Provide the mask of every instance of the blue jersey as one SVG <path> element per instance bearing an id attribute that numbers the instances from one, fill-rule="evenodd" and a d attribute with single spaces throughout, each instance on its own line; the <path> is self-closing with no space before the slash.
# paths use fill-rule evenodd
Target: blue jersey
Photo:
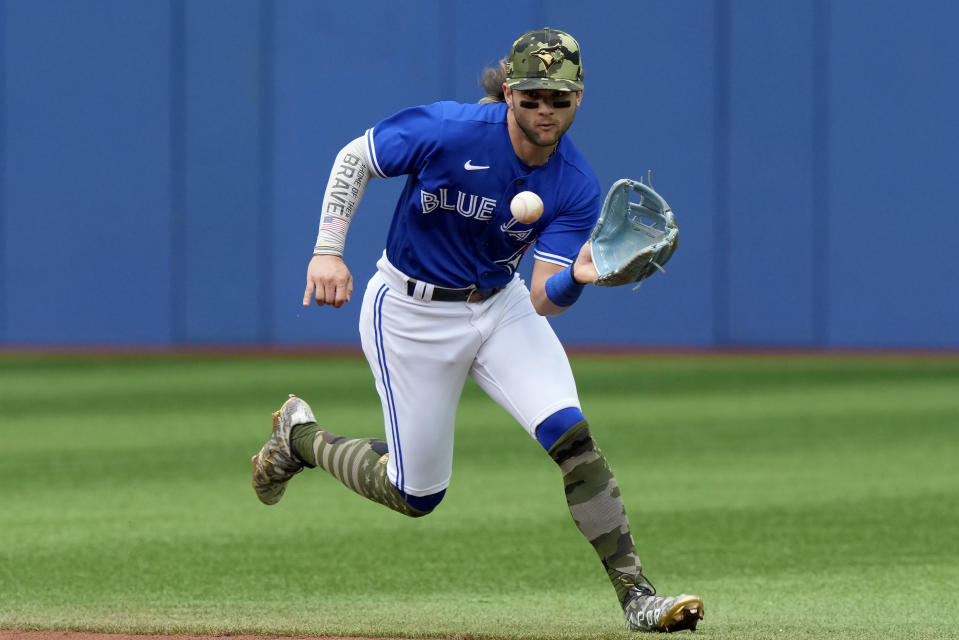
<path id="1" fill-rule="evenodd" d="M 395 209 L 388 236 L 386 254 L 392 264 L 411 277 L 445 287 L 462 288 L 474 285 L 481 289 L 501 286 L 511 279 L 527 249 L 535 242 L 534 258 L 565 266 L 572 264 L 598 218 L 601 202 L 598 180 L 573 143 L 564 135 L 553 155 L 545 165 L 533 168 L 523 163 L 514 153 L 507 128 L 505 103 L 471 104 L 443 102 L 404 109 L 365 132 L 371 167 L 379 177 L 410 176 Z M 538 193 L 544 204 L 544 214 L 533 224 L 521 224 L 511 216 L 509 205 L 513 195 L 526 190 Z"/>

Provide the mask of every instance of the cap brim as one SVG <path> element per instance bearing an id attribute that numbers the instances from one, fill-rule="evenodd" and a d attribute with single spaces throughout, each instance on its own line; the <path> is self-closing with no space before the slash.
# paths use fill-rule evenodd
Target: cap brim
<path id="1" fill-rule="evenodd" d="M 519 90 L 523 91 L 540 89 L 562 91 L 579 91 L 583 90 L 583 83 L 575 81 L 552 78 L 519 78 L 514 80 L 507 79 L 506 84 L 513 90 Z"/>

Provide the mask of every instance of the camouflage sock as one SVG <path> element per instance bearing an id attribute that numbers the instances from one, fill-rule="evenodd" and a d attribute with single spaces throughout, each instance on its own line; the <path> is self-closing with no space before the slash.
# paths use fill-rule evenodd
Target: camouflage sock
<path id="1" fill-rule="evenodd" d="M 347 487 L 360 495 L 400 513 L 413 517 L 424 516 L 427 512 L 415 509 L 406 502 L 401 494 L 388 479 L 386 466 L 388 455 L 385 441 L 378 439 L 355 439 L 338 436 L 323 430 L 314 423 L 295 425 L 291 432 L 291 447 L 296 455 L 310 468 L 320 466 Z"/>
<path id="2" fill-rule="evenodd" d="M 583 421 L 570 428 L 549 450 L 549 454 L 559 466 L 563 474 L 567 500 L 571 514 L 577 526 L 599 556 L 622 604 L 630 587 L 638 581 L 646 582 L 641 572 L 641 565 L 630 530 L 619 488 L 605 458 L 591 437 L 587 422 Z"/>

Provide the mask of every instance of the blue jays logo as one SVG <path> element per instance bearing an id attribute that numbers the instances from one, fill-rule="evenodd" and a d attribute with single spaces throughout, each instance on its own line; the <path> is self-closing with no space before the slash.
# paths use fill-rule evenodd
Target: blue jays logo
<path id="1" fill-rule="evenodd" d="M 529 226 L 523 225 L 513 218 L 501 225 L 499 230 L 514 240 L 523 243 L 512 255 L 507 258 L 495 261 L 497 264 L 505 269 L 511 274 L 515 272 L 523 256 L 528 249 L 532 242 L 529 237 L 533 234 L 533 227 Z M 524 228 L 515 228 L 517 227 L 526 227 Z"/>
<path id="2" fill-rule="evenodd" d="M 561 45 L 554 45 L 552 46 L 542 47 L 534 51 L 530 52 L 530 55 L 539 59 L 542 63 L 546 71 L 554 64 L 563 60 L 565 57 L 564 47 Z"/>

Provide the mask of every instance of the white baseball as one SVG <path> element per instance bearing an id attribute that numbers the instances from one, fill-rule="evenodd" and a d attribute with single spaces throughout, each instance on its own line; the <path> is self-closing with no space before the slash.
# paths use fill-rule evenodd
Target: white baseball
<path id="1" fill-rule="evenodd" d="M 526 224 L 530 224 L 538 220 L 542 214 L 544 209 L 544 205 L 541 199 L 536 193 L 529 191 L 523 191 L 515 195 L 510 203 L 510 209 L 514 218 L 521 223 Z"/>

